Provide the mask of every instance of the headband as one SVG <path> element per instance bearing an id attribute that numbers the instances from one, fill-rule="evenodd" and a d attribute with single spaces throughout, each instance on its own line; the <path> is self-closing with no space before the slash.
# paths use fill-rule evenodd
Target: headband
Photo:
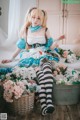
<path id="1" fill-rule="evenodd" d="M 32 10 L 37 9 L 37 7 L 34 7 L 30 9 L 29 12 L 30 14 Z M 44 10 L 40 10 L 43 12 L 43 13 L 45 17 L 45 11 Z"/>
<path id="2" fill-rule="evenodd" d="M 34 7 L 30 9 L 29 12 L 30 14 L 32 10 L 37 9 L 37 7 Z"/>

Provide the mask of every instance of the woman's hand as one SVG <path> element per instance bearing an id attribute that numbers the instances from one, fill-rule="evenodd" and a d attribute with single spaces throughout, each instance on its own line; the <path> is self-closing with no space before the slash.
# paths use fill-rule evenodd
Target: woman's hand
<path id="1" fill-rule="evenodd" d="M 4 63 L 2 64 L 12 62 L 12 60 L 8 59 L 6 60 L 2 60 L 1 63 Z"/>
<path id="2" fill-rule="evenodd" d="M 61 40 L 65 38 L 65 35 L 63 35 L 59 37 L 58 40 Z"/>

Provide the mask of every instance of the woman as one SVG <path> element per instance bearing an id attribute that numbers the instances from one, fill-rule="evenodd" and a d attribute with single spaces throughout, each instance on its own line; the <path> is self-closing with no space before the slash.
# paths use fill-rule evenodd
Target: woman
<path id="1" fill-rule="evenodd" d="M 57 40 L 53 40 L 48 29 L 46 25 L 47 19 L 47 15 L 46 11 L 39 9 L 35 7 L 29 10 L 25 18 L 25 21 L 20 33 L 20 38 L 18 42 L 17 43 L 17 47 L 18 47 L 11 60 L 3 60 L 2 63 L 5 63 L 10 62 L 20 53 L 21 58 L 18 64 L 20 66 L 24 66 L 28 67 L 31 66 L 35 67 L 36 72 L 38 80 L 39 85 L 41 86 L 41 90 L 39 92 L 39 99 L 40 99 L 42 115 L 46 115 L 48 113 L 52 113 L 54 110 L 54 106 L 52 100 L 52 95 L 53 83 L 52 66 L 51 61 L 55 60 L 56 61 L 58 62 L 59 60 L 58 56 L 56 57 L 55 58 L 52 54 L 51 55 L 52 51 L 56 51 L 57 44 L 58 43 L 54 42 L 63 39 L 64 39 L 64 35 L 59 37 Z"/>

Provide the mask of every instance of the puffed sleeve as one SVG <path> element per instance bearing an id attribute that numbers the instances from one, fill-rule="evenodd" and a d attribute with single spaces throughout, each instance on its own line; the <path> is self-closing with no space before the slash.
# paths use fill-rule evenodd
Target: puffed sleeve
<path id="1" fill-rule="evenodd" d="M 45 45 L 45 47 L 50 48 L 50 47 L 53 43 L 54 42 L 53 38 L 49 38 L 48 40 L 47 38 L 47 41 Z"/>
<path id="2" fill-rule="evenodd" d="M 18 40 L 16 44 L 18 48 L 23 49 L 25 49 L 26 45 L 26 43 L 25 39 L 22 38 Z"/>

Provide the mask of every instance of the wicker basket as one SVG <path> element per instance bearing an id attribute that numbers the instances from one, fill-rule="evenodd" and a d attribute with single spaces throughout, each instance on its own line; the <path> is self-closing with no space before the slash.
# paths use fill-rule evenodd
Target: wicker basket
<path id="1" fill-rule="evenodd" d="M 26 113 L 28 113 L 32 111 L 34 107 L 34 93 L 30 93 L 29 95 L 23 95 L 22 97 L 18 99 L 13 99 L 15 100 L 11 103 L 7 103 L 8 108 L 9 112 L 13 113 L 11 114 L 20 115 L 26 115 Z"/>

